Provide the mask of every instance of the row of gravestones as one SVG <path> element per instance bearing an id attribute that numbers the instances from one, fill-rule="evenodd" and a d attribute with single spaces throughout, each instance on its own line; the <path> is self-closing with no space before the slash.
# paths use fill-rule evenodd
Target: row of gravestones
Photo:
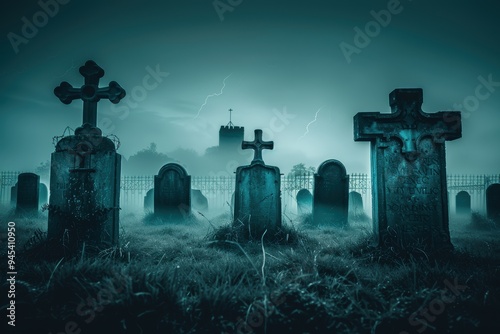
<path id="1" fill-rule="evenodd" d="M 445 141 L 461 138 L 461 112 L 440 112 L 429 114 L 422 111 L 423 94 L 421 89 L 396 89 L 389 96 L 391 113 L 359 113 L 354 116 L 354 141 L 371 141 L 371 169 L 373 212 L 373 227 L 378 245 L 407 245 L 419 243 L 434 249 L 451 249 L 448 221 L 448 204 L 446 178 Z M 63 81 L 53 92 L 64 103 L 69 104 L 75 99 L 84 100 L 83 125 L 75 130 L 74 135 L 62 138 L 57 144 L 51 160 L 51 169 L 48 237 L 66 243 L 72 241 L 70 246 L 76 247 L 85 242 L 101 245 L 114 245 L 118 243 L 118 236 L 121 159 L 112 140 L 103 136 L 101 130 L 97 128 L 97 102 L 104 97 L 117 104 L 125 95 L 125 91 L 115 82 L 110 82 L 109 87 L 98 87 L 99 80 L 105 72 L 91 60 L 79 69 L 86 82 L 81 88 L 75 88 Z M 234 209 L 234 225 L 243 227 L 247 237 L 260 236 L 266 231 L 279 229 L 281 225 L 280 173 L 278 167 L 265 165 L 262 159 L 262 149 L 273 149 L 273 143 L 262 141 L 262 130 L 256 130 L 254 142 L 242 142 L 242 149 L 254 149 L 254 158 L 249 166 L 237 167 L 236 175 Z M 169 176 L 161 177 L 166 171 L 161 170 L 155 181 L 154 207 L 162 207 L 163 199 L 169 199 L 178 205 L 190 205 L 190 188 L 180 199 L 168 189 L 176 182 L 189 182 L 190 178 L 175 180 Z M 320 203 L 328 203 L 329 197 L 320 191 L 329 183 L 319 169 L 314 198 Z M 343 216 L 332 207 L 327 207 L 312 214 L 320 220 L 324 214 Z M 344 176 L 343 183 L 348 184 L 347 176 L 338 169 L 326 170 L 324 174 Z M 347 199 L 347 193 L 343 188 L 334 190 L 331 196 Z"/>

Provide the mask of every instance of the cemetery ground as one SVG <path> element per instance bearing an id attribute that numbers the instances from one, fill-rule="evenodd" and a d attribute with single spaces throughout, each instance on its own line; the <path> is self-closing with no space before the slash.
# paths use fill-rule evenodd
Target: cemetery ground
<path id="1" fill-rule="evenodd" d="M 121 212 L 120 247 L 103 250 L 95 255 L 84 249 L 74 257 L 54 256 L 46 242 L 46 212 L 37 217 L 18 217 L 12 211 L 0 216 L 2 222 L 16 221 L 16 333 L 489 333 L 499 329 L 498 317 L 500 306 L 500 229 L 474 213 L 472 218 L 451 217 L 450 228 L 455 251 L 434 260 L 418 251 L 409 256 L 371 248 L 371 221 L 351 221 L 349 228 L 343 230 L 313 227 L 301 223 L 302 217 L 282 217 L 287 227 L 279 245 L 257 239 L 249 243 L 238 243 L 227 226 L 231 218 L 227 213 L 209 219 L 196 213 L 188 224 L 159 224 L 149 215 Z M 6 247 L 1 248 L 2 259 L 7 259 Z M 8 284 L 3 283 L 2 295 L 7 295 Z M 2 301 L 2 309 L 5 313 L 7 306 Z"/>

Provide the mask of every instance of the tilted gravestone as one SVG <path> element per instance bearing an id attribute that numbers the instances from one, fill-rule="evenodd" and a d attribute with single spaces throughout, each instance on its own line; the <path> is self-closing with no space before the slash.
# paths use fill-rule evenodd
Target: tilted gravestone
<path id="1" fill-rule="evenodd" d="M 149 190 L 148 190 L 144 198 L 144 207 L 145 211 L 153 211 L 154 207 L 154 188 Z"/>
<path id="2" fill-rule="evenodd" d="M 319 167 L 317 172 L 314 176 L 313 211 L 313 219 L 315 224 L 328 225 L 338 227 L 345 227 L 348 223 L 348 203 L 349 179 L 344 166 L 339 160 L 331 159 L 322 163 Z"/>
<path id="3" fill-rule="evenodd" d="M 191 198 L 192 208 L 204 214 L 208 212 L 208 199 L 202 194 L 201 190 L 195 189 L 191 189 Z"/>
<path id="4" fill-rule="evenodd" d="M 40 183 L 39 186 L 39 207 L 40 207 L 48 203 L 48 191 L 47 187 L 44 183 Z"/>
<path id="5" fill-rule="evenodd" d="M 280 179 L 280 171 L 278 167 L 265 165 L 262 159 L 262 149 L 273 149 L 274 143 L 262 141 L 262 130 L 258 129 L 255 132 L 255 138 L 253 142 L 242 141 L 242 149 L 254 149 L 254 158 L 250 165 L 246 166 L 239 166 L 236 171 L 234 207 L 234 226 L 239 227 L 244 226 L 244 233 L 247 238 L 260 238 L 266 230 L 270 233 L 277 231 L 281 226 L 281 208 Z"/>
<path id="6" fill-rule="evenodd" d="M 359 193 L 355 191 L 351 191 L 349 194 L 349 216 L 353 218 L 354 219 L 358 219 L 362 217 L 364 217 L 365 213 L 364 211 L 362 195 Z"/>
<path id="7" fill-rule="evenodd" d="M 453 140 L 461 137 L 461 119 L 460 112 L 438 112 L 430 115 L 421 110 L 423 99 L 422 89 L 396 89 L 390 95 L 391 114 L 382 114 L 377 112 L 359 113 L 354 117 L 354 141 L 371 141 L 371 164 L 374 232 L 380 246 L 398 245 L 404 247 L 416 244 L 429 249 L 452 249 L 449 232 L 445 145 L 445 140 Z"/>
<path id="8" fill-rule="evenodd" d="M 174 219 L 178 219 L 187 218 L 191 213 L 191 177 L 181 165 L 174 163 L 168 163 L 162 167 L 154 179 L 154 214 L 165 218 Z"/>
<path id="9" fill-rule="evenodd" d="M 306 189 L 302 189 L 300 190 L 299 190 L 296 196 L 297 207 L 297 211 L 298 215 L 303 215 L 312 213 L 313 197 L 310 191 Z"/>
<path id="10" fill-rule="evenodd" d="M 456 198 L 456 214 L 459 215 L 467 215 L 471 213 L 471 197 L 469 193 L 465 191 L 461 191 L 457 193 Z"/>
<path id="11" fill-rule="evenodd" d="M 83 125 L 75 130 L 74 135 L 65 136 L 57 142 L 55 150 L 51 158 L 50 188 L 48 234 L 48 238 L 55 240 L 71 250 L 79 249 L 83 244 L 100 247 L 106 247 L 118 244 L 119 222 L 119 205 L 121 162 L 121 156 L 116 152 L 117 148 L 112 140 L 102 135 L 102 131 L 96 127 L 97 121 L 97 102 L 102 98 L 108 99 L 113 103 L 118 103 L 125 95 L 125 91 L 114 81 L 110 82 L 109 87 L 103 88 L 98 87 L 100 77 L 104 76 L 104 71 L 92 61 L 88 61 L 78 70 L 85 79 L 85 84 L 80 88 L 73 88 L 69 83 L 64 82 L 54 89 L 54 93 L 63 103 L 68 104 L 75 99 L 83 99 Z"/>
<path id="12" fill-rule="evenodd" d="M 39 209 L 39 191 L 40 179 L 39 175 L 32 173 L 22 173 L 18 175 L 17 187 L 16 206 L 16 213 L 23 213 L 27 214 L 32 213 L 37 213 Z"/>
<path id="13" fill-rule="evenodd" d="M 487 217 L 493 220 L 497 223 L 500 223 L 500 184 L 492 184 L 487 188 L 486 193 L 486 197 Z"/>

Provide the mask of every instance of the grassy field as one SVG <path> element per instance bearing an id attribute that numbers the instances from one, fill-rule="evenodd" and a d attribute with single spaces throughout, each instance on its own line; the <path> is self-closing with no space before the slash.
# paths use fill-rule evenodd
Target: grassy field
<path id="1" fill-rule="evenodd" d="M 424 254 L 402 258 L 389 251 L 382 251 L 371 247 L 370 222 L 352 222 L 350 229 L 308 228 L 296 221 L 287 220 L 287 229 L 279 245 L 259 240 L 248 243 L 238 243 L 228 233 L 229 214 L 208 219 L 198 216 L 187 224 L 154 225 L 145 215 L 122 213 L 120 247 L 91 255 L 84 250 L 72 258 L 52 257 L 45 241 L 46 217 L 24 218 L 6 214 L 2 217 L 2 262 L 7 263 L 6 221 L 16 221 L 16 327 L 6 326 L 13 333 L 303 333 L 494 333 L 500 329 L 500 231 L 480 217 L 452 219 L 450 226 L 455 252 L 438 260 L 429 258 Z M 7 312 L 6 298 L 2 297 L 2 314 Z M 3 283 L 2 296 L 6 296 L 9 283 Z M 3 315 L 5 325 L 9 319 Z"/>

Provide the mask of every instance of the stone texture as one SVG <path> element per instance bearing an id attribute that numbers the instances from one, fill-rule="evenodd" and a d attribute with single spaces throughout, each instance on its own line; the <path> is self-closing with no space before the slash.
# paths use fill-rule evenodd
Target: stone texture
<path id="1" fill-rule="evenodd" d="M 297 193 L 296 197 L 297 207 L 297 211 L 298 215 L 303 215 L 312 213 L 313 197 L 310 191 L 306 189 L 300 189 Z"/>
<path id="2" fill-rule="evenodd" d="M 339 160 L 331 159 L 322 163 L 319 167 L 317 172 L 314 176 L 313 214 L 313 219 L 315 224 L 328 225 L 338 227 L 345 227 L 348 223 L 348 203 L 349 179 L 344 166 Z"/>
<path id="3" fill-rule="evenodd" d="M 163 166 L 155 177 L 154 180 L 154 213 L 165 218 L 178 219 L 187 218 L 191 213 L 191 177 L 181 165 L 174 163 L 170 163 Z"/>
<path id="4" fill-rule="evenodd" d="M 382 114 L 377 112 L 359 113 L 354 117 L 354 141 L 371 141 L 371 159 L 374 232 L 378 244 L 382 246 L 405 246 L 415 245 L 429 249 L 451 249 L 448 221 L 448 203 L 446 178 L 445 141 L 461 138 L 461 117 L 459 112 L 440 112 L 429 114 L 422 111 L 423 94 L 421 89 L 396 89 L 390 95 L 391 114 Z"/>
<path id="5" fill-rule="evenodd" d="M 37 174 L 31 173 L 22 173 L 18 175 L 17 187 L 16 204 L 16 213 L 27 214 L 33 214 L 39 212 L 39 190 L 40 178 Z"/>

